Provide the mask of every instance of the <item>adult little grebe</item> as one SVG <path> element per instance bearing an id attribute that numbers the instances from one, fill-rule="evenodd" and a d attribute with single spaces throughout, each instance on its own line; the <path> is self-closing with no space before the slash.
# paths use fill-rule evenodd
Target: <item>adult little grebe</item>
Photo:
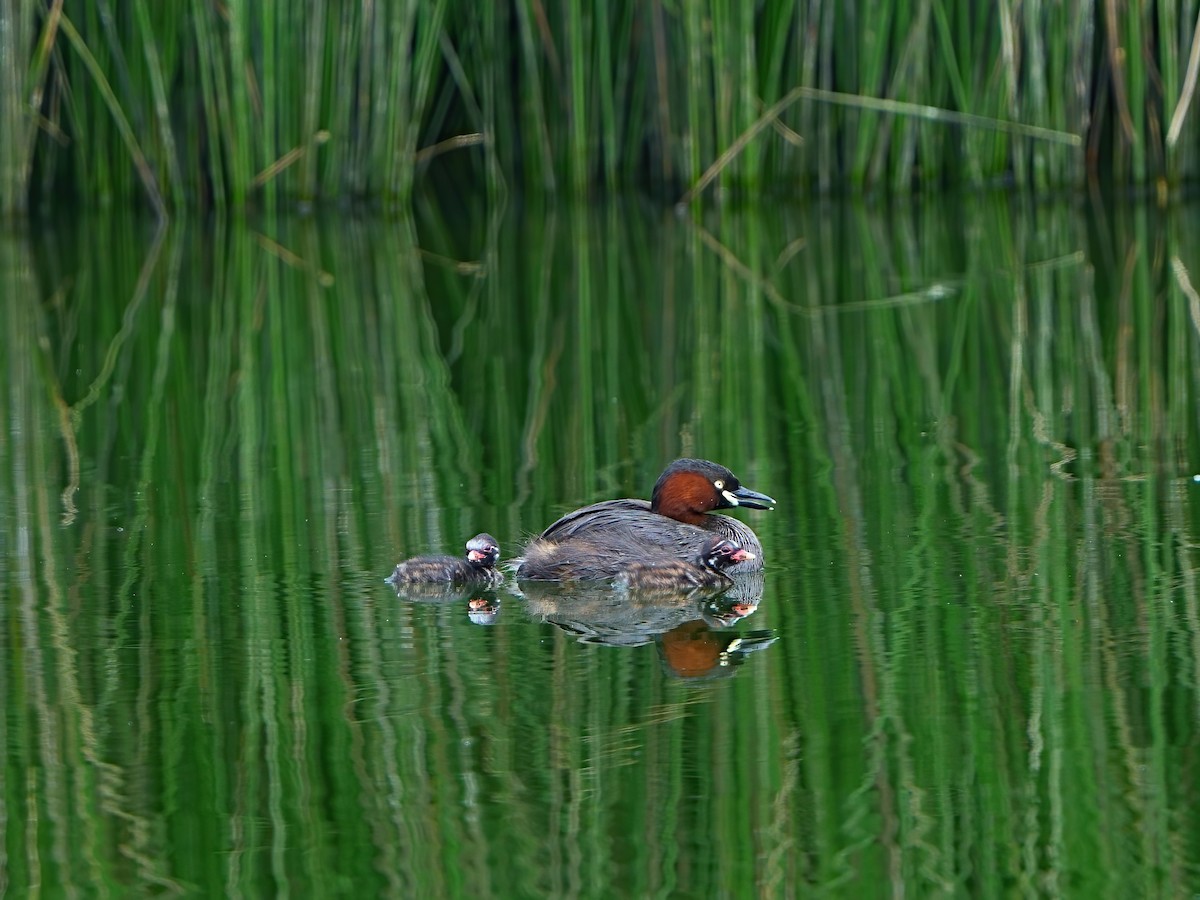
<path id="1" fill-rule="evenodd" d="M 742 486 L 731 470 L 706 460 L 680 459 L 671 463 L 657 480 L 649 503 L 638 499 L 611 500 L 589 505 L 563 516 L 527 545 L 516 572 L 519 578 L 538 580 L 611 580 L 648 553 L 666 553 L 669 557 L 693 564 L 706 539 L 714 534 L 726 538 L 748 554 L 728 570 L 731 574 L 762 569 L 762 548 L 754 532 L 745 524 L 726 516 L 708 514 L 714 510 L 743 506 L 760 509 L 773 509 L 774 499 Z"/>
<path id="2" fill-rule="evenodd" d="M 691 591 L 696 588 L 711 588 L 728 586 L 733 583 L 724 570 L 733 565 L 754 559 L 754 555 L 723 537 L 712 535 L 704 543 L 695 560 L 689 562 L 664 555 L 660 558 L 650 557 L 630 564 L 614 580 L 614 586 L 636 589 L 665 589 Z"/>
<path id="3" fill-rule="evenodd" d="M 497 586 L 503 582 L 504 576 L 495 566 L 500 554 L 500 549 L 497 540 L 489 534 L 480 533 L 466 543 L 466 556 L 461 558 L 444 555 L 415 557 L 399 563 L 387 581 L 396 586 L 434 583 L 491 586 Z"/>

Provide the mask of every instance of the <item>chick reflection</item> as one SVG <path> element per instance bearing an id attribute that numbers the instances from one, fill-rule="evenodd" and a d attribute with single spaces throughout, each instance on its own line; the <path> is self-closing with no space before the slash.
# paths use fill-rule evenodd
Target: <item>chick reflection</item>
<path id="1" fill-rule="evenodd" d="M 397 585 L 396 596 L 401 599 L 416 603 L 424 603 L 459 606 L 463 609 L 471 622 L 478 625 L 495 625 L 500 613 L 500 600 L 494 591 L 446 584 Z"/>
<path id="2" fill-rule="evenodd" d="M 687 680 L 730 675 L 750 651 L 766 648 L 775 639 L 770 631 L 757 631 L 743 635 L 726 629 L 757 610 L 763 591 L 762 573 L 749 573 L 730 579 L 728 589 L 697 588 L 689 591 L 658 589 L 634 589 L 624 585 L 536 582 L 522 582 L 521 591 L 530 615 L 576 636 L 581 643 L 631 647 L 654 643 L 668 673 Z"/>
<path id="3" fill-rule="evenodd" d="M 728 627 L 755 612 L 761 600 L 764 586 L 764 580 L 762 572 L 752 572 L 736 577 L 729 589 L 718 594 L 704 598 L 700 601 L 701 616 L 704 622 L 714 628 Z"/>
<path id="4" fill-rule="evenodd" d="M 468 611 L 468 617 L 475 625 L 494 625 L 500 613 L 500 603 L 498 598 L 490 592 L 472 597 L 467 603 Z"/>

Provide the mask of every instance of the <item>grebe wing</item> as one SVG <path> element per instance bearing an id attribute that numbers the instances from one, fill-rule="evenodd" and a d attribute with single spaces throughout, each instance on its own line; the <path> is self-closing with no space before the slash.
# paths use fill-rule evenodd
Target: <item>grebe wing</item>
<path id="1" fill-rule="evenodd" d="M 650 522 L 661 521 L 661 517 L 651 512 L 648 501 L 637 499 L 615 499 L 592 504 L 573 511 L 561 517 L 545 529 L 540 537 L 547 540 L 560 541 L 590 532 L 595 529 L 604 530 L 632 526 L 642 514 L 655 517 Z"/>

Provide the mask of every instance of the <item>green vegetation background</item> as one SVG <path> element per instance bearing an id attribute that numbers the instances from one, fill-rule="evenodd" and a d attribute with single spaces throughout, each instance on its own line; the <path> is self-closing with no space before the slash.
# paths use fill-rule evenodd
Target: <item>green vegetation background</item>
<path id="1" fill-rule="evenodd" d="M 898 212 L 841 207 L 676 218 L 634 205 L 514 213 L 500 221 L 467 211 L 468 228 L 423 211 L 420 242 L 413 222 L 295 219 L 156 231 L 137 221 L 81 221 L 52 237 L 0 236 L 4 295 L 41 301 L 4 303 L 3 377 L 0 497 L 4 597 L 0 597 L 3 887 L 17 895 L 165 893 L 437 896 L 870 895 L 886 884 L 920 895 L 1185 896 L 1200 860 L 1196 709 L 1200 708 L 1200 603 L 1196 579 L 1200 300 L 1187 273 L 1199 269 L 1188 220 L 1144 209 L 1090 212 L 981 196 L 954 208 L 916 203 Z M 510 547 L 573 499 L 639 491 L 672 453 L 703 449 L 782 501 L 755 521 L 773 565 L 763 612 L 782 639 L 725 682 L 684 686 L 666 676 L 650 649 L 591 648 L 536 622 L 510 597 L 493 631 L 392 598 L 379 581 L 399 554 L 455 547 L 484 521 Z"/>
<path id="2" fill-rule="evenodd" d="M 1197 116 L 1189 114 L 1200 55 L 1195 0 L 1032 0 L 979 3 L 962 0 L 708 0 L 463 2 L 424 0 L 382 3 L 129 0 L 8 0 L 0 37 L 0 210 L 18 210 L 74 197 L 88 204 L 145 202 L 157 208 L 274 206 L 284 200 L 365 199 L 387 206 L 404 205 L 427 166 L 444 165 L 493 194 L 518 186 L 574 192 L 637 186 L 674 201 L 715 175 L 723 187 L 804 196 L 817 192 L 1006 183 L 1035 188 L 1082 186 L 1089 177 L 1125 184 L 1169 184 L 1196 176 Z"/>

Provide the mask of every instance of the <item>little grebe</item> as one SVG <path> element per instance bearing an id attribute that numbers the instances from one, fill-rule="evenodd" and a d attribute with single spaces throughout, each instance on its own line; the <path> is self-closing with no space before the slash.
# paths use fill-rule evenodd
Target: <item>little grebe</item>
<path id="1" fill-rule="evenodd" d="M 503 582 L 505 576 L 495 567 L 500 555 L 499 543 L 490 534 L 480 533 L 467 542 L 465 558 L 445 555 L 415 557 L 399 563 L 387 581 L 395 586 L 439 583 L 446 584 L 497 586 Z"/>
<path id="2" fill-rule="evenodd" d="M 609 500 L 583 507 L 560 518 L 527 546 L 516 570 L 519 578 L 535 580 L 610 580 L 620 575 L 630 563 L 643 559 L 648 552 L 665 554 L 669 557 L 692 565 L 708 537 L 715 535 L 725 538 L 746 552 L 746 557 L 728 570 L 731 574 L 762 569 L 762 549 L 757 537 L 748 526 L 727 516 L 708 514 L 714 510 L 743 506 L 759 509 L 773 509 L 774 499 L 742 486 L 731 470 L 706 460 L 680 459 L 670 464 L 656 482 L 650 502 L 637 499 Z"/>
<path id="3" fill-rule="evenodd" d="M 689 591 L 696 588 L 711 588 L 728 586 L 733 582 L 723 571 L 730 566 L 753 559 L 755 555 L 722 537 L 713 534 L 705 542 L 694 561 L 689 562 L 664 555 L 660 558 L 650 558 L 629 564 L 614 581 L 615 586 L 633 589 L 668 589 Z"/>

